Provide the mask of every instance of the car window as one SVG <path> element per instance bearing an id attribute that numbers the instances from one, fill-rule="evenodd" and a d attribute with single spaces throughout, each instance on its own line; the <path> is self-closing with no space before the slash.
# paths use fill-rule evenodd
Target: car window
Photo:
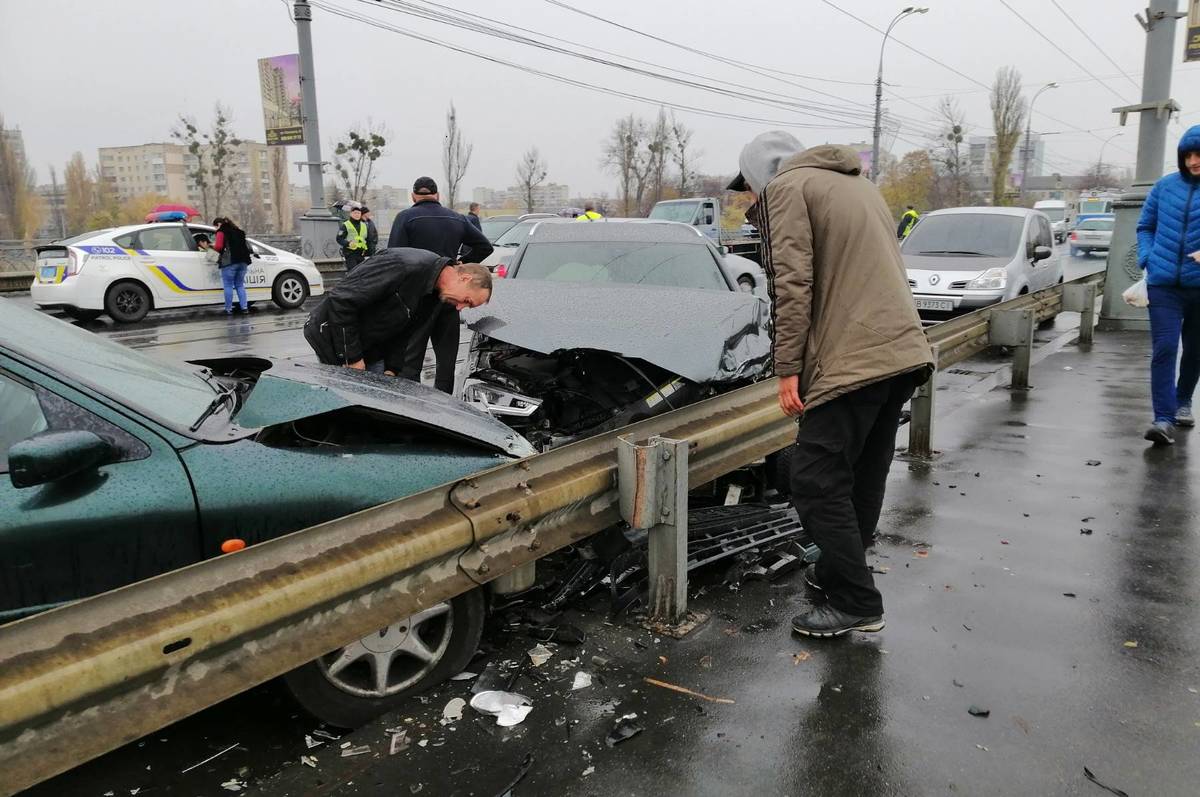
<path id="1" fill-rule="evenodd" d="M 138 235 L 139 244 L 136 248 L 148 251 L 194 251 L 194 243 L 188 237 L 181 226 L 170 225 L 142 230 Z"/>
<path id="2" fill-rule="evenodd" d="M 0 472 L 8 473 L 8 453 L 11 446 L 48 428 L 48 423 L 39 403 L 34 389 L 0 372 Z"/>
<path id="3" fill-rule="evenodd" d="M 116 245 L 126 249 L 134 248 L 134 241 L 137 233 L 128 233 L 114 238 L 114 242 Z"/>
<path id="4" fill-rule="evenodd" d="M 1089 219 L 1080 223 L 1077 228 L 1081 230 L 1110 231 L 1114 230 L 1114 221 L 1107 219 Z"/>
<path id="5" fill-rule="evenodd" d="M 728 291 L 729 287 L 707 247 L 702 244 L 647 243 L 642 242 L 547 242 L 528 245 L 513 277 L 565 282 L 599 282 L 648 285 Z"/>
<path id="6" fill-rule="evenodd" d="M 981 256 L 1010 258 L 1017 253 L 1025 222 L 1020 216 L 997 213 L 952 213 L 940 215 L 928 215 L 916 226 L 902 244 L 902 252 L 908 255 Z"/>
<path id="7" fill-rule="evenodd" d="M 1038 236 L 1037 245 L 1042 246 L 1052 247 L 1053 243 L 1053 238 L 1050 226 L 1048 220 L 1041 217 L 1037 217 L 1038 227 Z"/>
<path id="8" fill-rule="evenodd" d="M 690 225 L 696 216 L 698 202 L 670 202 L 656 204 L 649 214 L 650 219 L 678 222 Z"/>
<path id="9" fill-rule="evenodd" d="M 527 239 L 533 227 L 537 224 L 537 220 L 531 220 L 517 223 L 499 237 L 494 243 L 499 246 L 518 246 Z"/>
<path id="10" fill-rule="evenodd" d="M 506 220 L 499 220 L 481 219 L 481 225 L 483 234 L 491 241 L 495 243 L 500 236 L 514 226 L 515 221 L 510 219 Z"/>

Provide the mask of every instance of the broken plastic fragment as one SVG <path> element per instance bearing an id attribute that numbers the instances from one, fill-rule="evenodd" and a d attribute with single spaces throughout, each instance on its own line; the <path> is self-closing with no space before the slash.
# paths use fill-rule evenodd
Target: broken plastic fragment
<path id="1" fill-rule="evenodd" d="M 540 667 L 553 656 L 553 652 L 540 643 L 532 648 L 527 653 L 534 667 Z"/>
<path id="2" fill-rule="evenodd" d="M 232 792 L 239 792 L 243 790 L 247 787 L 247 783 L 245 781 L 235 778 L 233 778 L 225 782 L 221 783 L 221 787 Z"/>
<path id="3" fill-rule="evenodd" d="M 797 665 L 802 662 L 809 660 L 812 654 L 807 651 L 801 651 L 793 654 L 793 664 Z"/>
<path id="4" fill-rule="evenodd" d="M 458 721 L 462 718 L 463 711 L 466 705 L 466 702 L 463 698 L 457 697 L 450 700 L 443 709 L 443 716 L 441 722 L 443 725 Z"/>
<path id="5" fill-rule="evenodd" d="M 595 772 L 595 766 L 589 766 L 580 774 L 585 777 L 590 775 Z"/>
<path id="6" fill-rule="evenodd" d="M 491 715 L 497 717 L 497 726 L 510 727 L 521 723 L 532 710 L 532 705 L 528 698 L 520 694 L 498 691 L 488 691 L 475 694 L 470 703 L 471 707 L 483 714 Z"/>
<path id="7" fill-rule="evenodd" d="M 466 671 L 464 671 L 450 678 L 451 681 L 463 681 L 472 679 L 476 677 L 477 673 Z"/>
<path id="8" fill-rule="evenodd" d="M 351 757 L 370 753 L 371 749 L 369 745 L 357 745 L 341 751 L 341 757 Z"/>
<path id="9" fill-rule="evenodd" d="M 1138 641 L 1127 641 L 1122 644 L 1126 648 L 1138 648 Z"/>
<path id="10" fill-rule="evenodd" d="M 613 728 L 606 737 L 606 745 L 611 748 L 641 733 L 645 729 L 640 725 L 636 721 L 637 714 L 630 714 L 619 718 Z"/>
<path id="11" fill-rule="evenodd" d="M 968 707 L 968 713 L 973 716 L 986 718 L 986 717 L 990 716 L 990 710 L 973 704 Z"/>
<path id="12" fill-rule="evenodd" d="M 1102 464 L 1100 460 L 1087 460 L 1086 465 L 1090 467 L 1097 467 Z"/>
<path id="13" fill-rule="evenodd" d="M 317 760 L 315 756 L 301 756 L 300 761 L 303 765 L 313 768 L 317 768 Z"/>
<path id="14" fill-rule="evenodd" d="M 389 751 L 389 755 L 394 755 L 408 749 L 410 745 L 406 731 L 401 729 L 392 732 Z"/>
<path id="15" fill-rule="evenodd" d="M 572 690 L 579 690 L 592 686 L 592 678 L 590 674 L 582 671 L 577 671 L 575 674 Z"/>

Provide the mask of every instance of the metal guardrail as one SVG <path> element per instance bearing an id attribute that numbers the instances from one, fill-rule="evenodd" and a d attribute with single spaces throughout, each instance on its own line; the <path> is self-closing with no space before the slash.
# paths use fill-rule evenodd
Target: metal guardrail
<path id="1" fill-rule="evenodd" d="M 665 437 L 688 442 L 688 480 L 700 485 L 789 445 L 796 428 L 778 409 L 775 380 L 767 380 L 645 421 L 439 487 L 23 620 L 0 630 L 0 793 L 12 794 L 290 670 L 403 617 L 508 574 L 620 520 L 617 463 L 618 438 Z M 1063 304 L 1064 286 L 1058 286 L 939 325 L 929 331 L 942 368 L 988 346 L 992 319 L 1014 311 L 1036 320 L 1051 317 Z M 1096 279 L 1088 278 L 1094 305 Z"/>

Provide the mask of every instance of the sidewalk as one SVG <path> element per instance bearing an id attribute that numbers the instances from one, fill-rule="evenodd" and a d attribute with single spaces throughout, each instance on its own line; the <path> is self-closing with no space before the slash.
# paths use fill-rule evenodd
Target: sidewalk
<path id="1" fill-rule="evenodd" d="M 630 623 L 607 625 L 602 614 L 577 612 L 564 619 L 587 631 L 583 645 L 551 644 L 551 661 L 516 679 L 513 689 L 530 697 L 535 709 L 521 725 L 505 729 L 467 707 L 460 721 L 440 721 L 451 698 L 470 698 L 470 681 L 449 682 L 405 713 L 389 716 L 313 750 L 302 739 L 316 725 L 301 718 L 269 738 L 238 736 L 239 748 L 189 774 L 181 792 L 198 793 L 242 772 L 252 795 L 495 795 L 525 770 L 512 794 L 619 795 L 1106 795 L 1083 771 L 1133 795 L 1195 795 L 1200 785 L 1200 619 L 1200 538 L 1197 534 L 1200 458 L 1189 451 L 1200 431 L 1182 432 L 1174 448 L 1150 450 L 1140 436 L 1149 416 L 1148 335 L 1100 334 L 1091 352 L 1069 345 L 1033 367 L 1030 392 L 984 392 L 937 421 L 935 444 L 944 453 L 932 463 L 896 462 L 876 555 L 887 612 L 884 632 L 825 642 L 794 637 L 788 623 L 807 598 L 798 574 L 775 583 L 747 582 L 734 591 L 716 581 L 691 602 L 713 619 L 681 642 L 656 636 Z M 247 711 L 278 711 L 259 690 L 200 715 L 204 728 L 245 728 Z M 95 766 L 46 784 L 60 793 L 102 793 L 108 786 Z M 612 747 L 604 742 L 619 717 L 633 713 L 642 732 Z M 535 641 L 515 634 L 493 659 L 524 662 Z M 645 683 L 646 676 L 734 703 L 710 702 Z M 174 756 L 198 762 L 228 744 L 217 739 Z M 407 747 L 389 755 L 394 728 L 406 729 Z M 592 673 L 592 686 L 572 691 L 576 671 Z M 129 756 L 130 779 L 149 761 Z M 969 715 L 972 704 L 991 711 L 987 718 Z"/>

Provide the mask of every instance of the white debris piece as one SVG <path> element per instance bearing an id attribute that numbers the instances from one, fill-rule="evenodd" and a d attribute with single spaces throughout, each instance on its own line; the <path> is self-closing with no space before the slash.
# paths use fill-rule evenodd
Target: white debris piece
<path id="1" fill-rule="evenodd" d="M 540 643 L 527 652 L 530 659 L 534 667 L 540 667 L 553 656 L 553 652 Z"/>
<path id="2" fill-rule="evenodd" d="M 300 760 L 303 765 L 313 768 L 317 768 L 317 758 L 314 756 L 301 756 Z"/>
<path id="3" fill-rule="evenodd" d="M 319 741 L 315 739 L 310 735 L 306 734 L 304 738 L 307 749 L 312 749 L 321 746 L 325 743 L 323 741 Z"/>
<path id="4" fill-rule="evenodd" d="M 477 694 L 472 698 L 470 706 L 479 712 L 497 717 L 497 725 L 504 727 L 510 727 L 521 723 L 532 710 L 532 704 L 528 698 L 520 694 L 497 691 L 485 691 Z"/>
<path id="5" fill-rule="evenodd" d="M 441 722 L 442 726 L 461 720 L 466 703 L 466 701 L 462 698 L 457 697 L 450 700 L 443 709 L 443 716 Z"/>
<path id="6" fill-rule="evenodd" d="M 582 772 L 582 776 L 586 777 L 594 773 L 596 767 L 592 766 L 589 766 Z"/>
<path id="7" fill-rule="evenodd" d="M 222 783 L 221 786 L 225 790 L 233 792 L 239 792 L 243 790 L 247 787 L 247 783 L 245 781 L 235 778 L 234 778 Z"/>
<path id="8" fill-rule="evenodd" d="M 577 671 L 575 674 L 572 689 L 577 690 L 583 689 L 592 686 L 592 677 L 589 673 L 582 671 Z"/>
<path id="9" fill-rule="evenodd" d="M 450 681 L 461 681 L 470 680 L 478 676 L 478 674 L 473 672 L 465 671 L 450 677 Z"/>

